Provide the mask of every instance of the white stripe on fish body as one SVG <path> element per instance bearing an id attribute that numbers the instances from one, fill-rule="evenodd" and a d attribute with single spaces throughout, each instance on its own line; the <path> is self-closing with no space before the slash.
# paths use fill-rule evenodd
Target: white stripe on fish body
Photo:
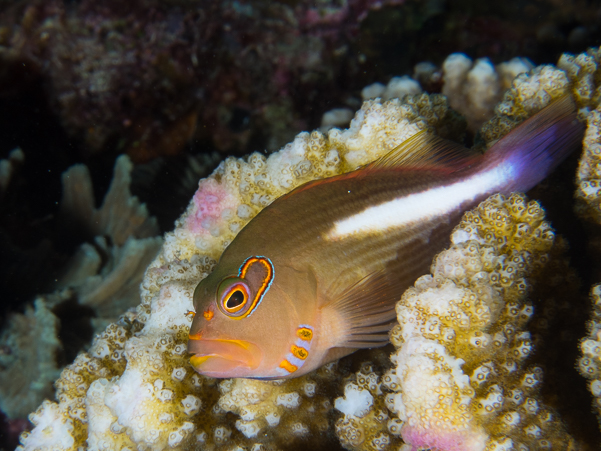
<path id="1" fill-rule="evenodd" d="M 464 180 L 447 185 L 429 189 L 384 202 L 378 205 L 367 207 L 362 211 L 346 218 L 336 221 L 332 227 L 326 235 L 326 239 L 333 241 L 351 236 L 384 232 L 388 230 L 401 228 L 437 217 L 448 215 L 467 202 L 473 201 L 484 194 L 492 194 L 511 185 L 516 174 L 513 165 L 509 162 L 505 162 L 495 167 L 479 172 Z"/>

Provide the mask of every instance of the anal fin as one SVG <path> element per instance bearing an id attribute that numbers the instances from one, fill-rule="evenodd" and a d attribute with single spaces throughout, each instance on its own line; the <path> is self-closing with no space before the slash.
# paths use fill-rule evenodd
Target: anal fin
<path id="1" fill-rule="evenodd" d="M 407 287 L 402 281 L 391 277 L 389 272 L 383 269 L 370 274 L 332 297 L 322 308 L 323 316 L 339 323 L 329 329 L 335 330 L 336 340 L 335 346 L 349 348 L 368 348 L 384 346 L 389 342 L 388 332 L 396 323 L 396 316 L 395 305 Z"/>

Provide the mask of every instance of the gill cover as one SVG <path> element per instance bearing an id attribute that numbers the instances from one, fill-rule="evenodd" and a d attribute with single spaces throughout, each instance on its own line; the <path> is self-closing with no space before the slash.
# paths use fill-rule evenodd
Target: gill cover
<path id="1" fill-rule="evenodd" d="M 272 262 L 267 258 L 263 256 L 256 256 L 247 258 L 239 269 L 238 276 L 230 276 L 222 280 L 217 289 L 217 303 L 218 307 L 222 313 L 232 319 L 239 320 L 248 317 L 254 312 L 261 302 L 272 284 L 274 276 L 274 270 Z"/>

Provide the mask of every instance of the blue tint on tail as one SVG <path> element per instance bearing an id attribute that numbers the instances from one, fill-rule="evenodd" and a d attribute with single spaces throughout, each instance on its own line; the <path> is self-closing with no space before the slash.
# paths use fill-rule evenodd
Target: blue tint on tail
<path id="1" fill-rule="evenodd" d="M 568 155 L 581 146 L 585 125 L 577 119 L 576 106 L 569 95 L 565 95 L 559 99 L 553 102 L 538 113 L 514 129 L 492 147 L 485 155 L 484 167 L 491 168 L 500 165 L 507 167 L 511 176 L 503 193 L 508 194 L 515 191 L 526 192 L 549 175 Z"/>

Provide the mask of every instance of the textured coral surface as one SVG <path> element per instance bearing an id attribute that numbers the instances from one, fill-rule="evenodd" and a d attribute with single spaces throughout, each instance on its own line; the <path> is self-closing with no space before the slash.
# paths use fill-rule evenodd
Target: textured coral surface
<path id="1" fill-rule="evenodd" d="M 403 450 L 433 447 L 440 449 L 539 449 L 573 445 L 560 416 L 541 396 L 543 369 L 530 363 L 534 338 L 528 330 L 528 319 L 535 313 L 526 298 L 530 288 L 528 278 L 539 273 L 549 254 L 554 236 L 538 204 L 516 194 L 508 200 L 495 196 L 467 215 L 452 237 L 453 247 L 436 258 L 431 275 L 422 278 L 398 303 L 399 326 L 393 333 L 393 342 L 398 348 L 392 359 L 393 370 L 387 372 L 377 353 L 356 357 L 362 361 L 327 366 L 305 377 L 284 382 L 239 380 L 219 381 L 196 375 L 188 365 L 185 349 L 194 287 L 205 277 L 238 231 L 268 203 L 306 181 L 349 171 L 379 157 L 418 131 L 429 127 L 441 136 L 461 140 L 465 123 L 448 108 L 444 96 L 423 94 L 399 100 L 367 101 L 346 130 L 303 133 L 277 153 L 266 157 L 255 152 L 246 159 L 227 158 L 209 178 L 201 180 L 197 191 L 174 231 L 167 234 L 159 255 L 147 269 L 141 288 L 141 304 L 96 338 L 89 351 L 78 356 L 57 381 L 57 402 L 47 401 L 30 417 L 36 428 L 21 437 L 22 449 L 74 449 L 87 446 L 92 449 L 241 448 L 247 449 L 330 446 L 336 434 L 343 446 L 356 449 L 384 449 L 404 443 Z M 542 66 L 518 77 L 482 130 L 484 144 L 488 144 L 565 92 L 574 92 L 584 117 L 591 106 L 578 74 L 567 73 L 551 66 Z M 596 62 L 596 52 L 577 58 Z"/>
<path id="2" fill-rule="evenodd" d="M 595 285 L 591 290 L 591 295 L 593 306 L 592 317 L 588 324 L 588 334 L 581 343 L 581 348 L 582 356 L 579 361 L 579 369 L 582 374 L 589 382 L 589 388 L 595 399 L 594 406 L 598 414 L 601 424 L 601 285 Z"/>
<path id="3" fill-rule="evenodd" d="M 573 444 L 554 412 L 541 402 L 539 393 L 543 368 L 526 364 L 533 351 L 533 341 L 526 324 L 535 311 L 527 299 L 529 288 L 528 278 L 536 276 L 549 259 L 549 253 L 555 236 L 548 223 L 543 221 L 543 211 L 537 203 L 515 194 L 508 199 L 495 195 L 465 216 L 452 235 L 452 246 L 436 257 L 431 274 L 417 280 L 414 288 L 407 291 L 397 306 L 399 324 L 391 334 L 391 340 L 399 349 L 391 358 L 396 365 L 391 377 L 400 388 L 394 398 L 394 410 L 403 422 L 402 437 L 412 446 L 455 450 L 506 449 L 570 449 Z"/>

